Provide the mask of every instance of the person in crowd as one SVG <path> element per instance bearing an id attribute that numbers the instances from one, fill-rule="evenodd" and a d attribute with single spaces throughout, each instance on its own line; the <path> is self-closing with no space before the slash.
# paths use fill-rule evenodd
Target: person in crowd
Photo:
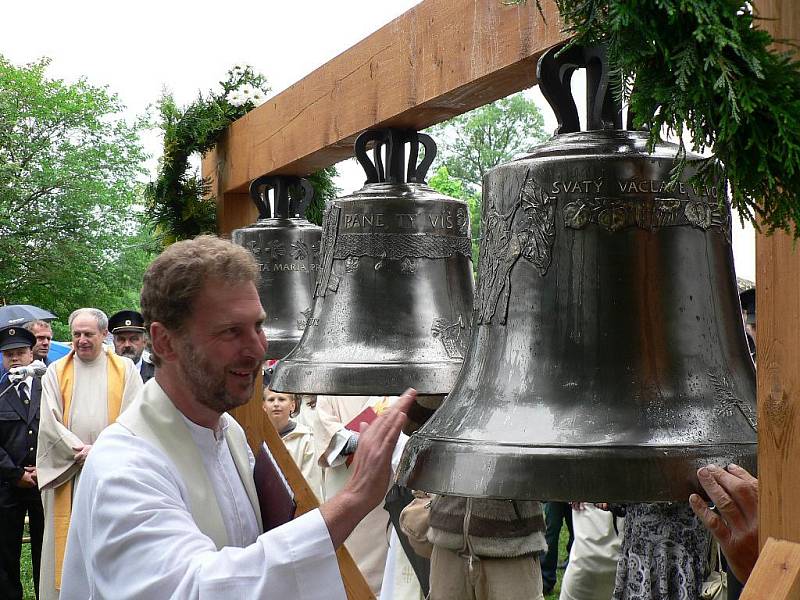
<path id="1" fill-rule="evenodd" d="M 700 520 L 692 511 L 687 503 L 676 502 L 672 503 L 638 503 L 626 505 L 623 538 L 616 575 L 613 600 L 689 600 L 699 598 L 709 562 L 710 536 Z"/>
<path id="2" fill-rule="evenodd" d="M 739 582 L 746 583 L 757 561 L 759 550 L 758 519 L 758 480 L 747 471 L 734 463 L 724 468 L 713 465 L 709 465 L 698 470 L 698 480 L 715 507 L 717 513 L 697 494 L 692 494 L 689 499 L 690 506 L 695 513 L 719 544 L 731 571 Z"/>
<path id="3" fill-rule="evenodd" d="M 263 392 L 263 402 L 262 407 L 268 418 L 280 435 L 287 449 L 317 497 L 321 497 L 321 472 L 316 460 L 312 431 L 309 427 L 298 422 L 293 417 L 298 416 L 299 402 L 295 394 L 274 392 L 266 385 Z"/>
<path id="4" fill-rule="evenodd" d="M 72 312 L 68 321 L 72 339 L 72 350 L 64 357 L 50 364 L 42 381 L 42 402 L 36 462 L 39 486 L 44 504 L 45 524 L 40 582 L 40 591 L 44 600 L 58 599 L 62 581 L 62 565 L 76 487 L 86 459 L 99 435 L 130 403 L 143 385 L 133 362 L 112 352 L 103 342 L 107 332 L 108 320 L 103 312 L 95 308 L 83 308 Z"/>
<path id="5" fill-rule="evenodd" d="M 756 299 L 755 288 L 751 288 L 740 293 L 740 303 L 747 341 L 751 356 L 755 363 L 756 357 Z"/>
<path id="6" fill-rule="evenodd" d="M 23 326 L 35 336 L 36 343 L 33 349 L 33 360 L 40 360 L 46 365 L 50 363 L 48 356 L 53 336 L 51 325 L 47 321 L 39 320 L 33 320 Z"/>
<path id="7" fill-rule="evenodd" d="M 616 517 L 611 513 L 592 504 L 574 502 L 573 507 L 573 525 L 575 537 L 561 586 L 560 600 L 609 600 L 613 593 L 618 560 L 620 556 L 622 520 Z"/>
<path id="8" fill-rule="evenodd" d="M 154 376 L 155 367 L 145 355 L 146 335 L 142 314 L 132 310 L 122 310 L 109 317 L 109 330 L 112 335 L 114 348 L 117 355 L 129 358 L 136 366 L 144 383 Z"/>
<path id="9" fill-rule="evenodd" d="M 314 439 L 319 465 L 322 469 L 323 499 L 331 498 L 346 486 L 352 476 L 352 465 L 348 465 L 359 444 L 359 433 L 346 426 L 376 400 L 373 396 L 329 396 L 319 395 L 317 399 L 316 409 L 318 417 L 314 431 Z M 377 505 L 365 516 L 347 539 L 345 545 L 365 578 L 375 596 L 380 598 L 382 581 L 389 548 L 389 515 L 382 505 Z M 384 495 L 389 489 L 388 483 Z"/>
<path id="10" fill-rule="evenodd" d="M 35 464 L 41 393 L 41 382 L 39 378 L 29 376 L 16 383 L 4 383 L 0 389 L 0 511 L 3 521 L 0 531 L 0 597 L 7 600 L 23 600 L 23 588 L 20 577 L 20 564 L 24 523 L 27 514 L 29 521 L 30 545 L 33 582 L 37 599 L 41 550 L 44 522 L 42 503 L 37 485 L 37 472 Z M 33 350 L 38 340 L 31 331 L 21 327 L 7 327 L 0 330 L 0 350 L 5 370 L 29 365 L 33 360 Z"/>
<path id="11" fill-rule="evenodd" d="M 316 409 L 317 399 L 317 395 L 301 394 L 297 394 L 298 409 L 296 419 L 299 425 L 300 424 L 306 425 L 313 433 L 314 424 L 318 417 Z"/>
<path id="12" fill-rule="evenodd" d="M 453 496 L 435 496 L 432 501 L 428 539 L 432 544 L 430 584 L 430 600 L 472 599 L 479 600 L 543 600 L 543 586 L 538 554 L 546 550 L 544 516 L 541 502 L 468 498 Z"/>
<path id="13" fill-rule="evenodd" d="M 141 296 L 142 312 L 149 332 L 156 376 L 142 389 L 133 405 L 100 436 L 87 460 L 75 500 L 64 569 L 63 592 L 69 598 L 277 598 L 342 600 L 346 597 L 334 551 L 380 501 L 388 488 L 392 452 L 415 394 L 409 389 L 394 407 L 360 431 L 358 449 L 353 456 L 348 484 L 318 508 L 266 533 L 261 534 L 260 512 L 252 475 L 252 460 L 242 428 L 225 412 L 250 401 L 267 346 L 262 327 L 265 317 L 256 286 L 261 271 L 248 250 L 210 235 L 173 244 L 154 260 L 145 274 Z"/>
<path id="14" fill-rule="evenodd" d="M 545 502 L 544 509 L 546 527 L 545 538 L 548 550 L 541 556 L 541 569 L 545 596 L 551 594 L 557 582 L 557 568 L 566 568 L 567 560 L 563 566 L 558 564 L 559 542 L 562 525 L 566 525 L 568 531 L 567 554 L 570 552 L 574 538 L 572 519 L 572 510 L 569 502 Z"/>

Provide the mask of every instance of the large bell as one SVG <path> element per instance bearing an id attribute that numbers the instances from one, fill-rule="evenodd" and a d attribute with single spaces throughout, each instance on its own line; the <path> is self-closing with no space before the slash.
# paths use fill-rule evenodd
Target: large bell
<path id="1" fill-rule="evenodd" d="M 315 302 L 300 344 L 277 365 L 271 384 L 274 390 L 316 394 L 359 395 L 398 394 L 411 385 L 422 394 L 444 394 L 450 391 L 462 364 L 468 339 L 473 297 L 473 279 L 471 267 L 469 214 L 466 202 L 439 194 L 424 184 L 425 174 L 437 151 L 431 137 L 410 130 L 369 130 L 357 138 L 354 153 L 369 177 L 363 189 L 330 204 L 324 217 L 322 260 L 315 290 Z M 375 142 L 374 165 L 367 155 L 367 142 Z M 405 164 L 405 143 L 411 143 L 407 171 Z M 424 159 L 417 165 L 420 143 L 424 149 Z M 386 168 L 380 154 L 386 148 Z"/>
<path id="2" fill-rule="evenodd" d="M 254 180 L 250 187 L 250 195 L 259 212 L 259 219 L 255 224 L 232 231 L 232 241 L 248 249 L 253 253 L 261 268 L 261 280 L 258 292 L 267 317 L 264 326 L 268 347 L 266 359 L 283 359 L 296 345 L 300 339 L 313 303 L 313 289 L 319 263 L 321 228 L 307 221 L 302 215 L 313 197 L 313 188 L 308 180 L 296 177 L 278 176 L 265 176 Z M 270 205 L 269 190 L 273 191 L 274 215 Z"/>
<path id="3" fill-rule="evenodd" d="M 621 129 L 621 115 L 608 91 L 608 76 L 602 50 L 572 49 L 556 57 L 557 49 L 546 54 L 539 63 L 539 85 L 560 120 L 556 136 L 525 157 L 491 170 L 484 179 L 478 293 L 470 348 L 457 384 L 436 413 L 409 441 L 400 467 L 400 482 L 413 489 L 472 497 L 623 502 L 642 501 L 685 501 L 698 487 L 695 472 L 701 465 L 737 463 L 752 471 L 756 466 L 755 377 L 742 326 L 731 251 L 730 213 L 723 192 L 691 183 L 693 154 L 680 184 L 667 186 L 679 147 L 659 141 L 652 152 L 647 152 L 648 133 Z M 571 74 L 579 65 L 587 67 L 588 131 L 581 131 L 569 87 Z"/>

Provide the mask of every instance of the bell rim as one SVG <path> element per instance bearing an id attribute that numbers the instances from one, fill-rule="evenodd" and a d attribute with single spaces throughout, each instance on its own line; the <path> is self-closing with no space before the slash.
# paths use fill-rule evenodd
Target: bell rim
<path id="1" fill-rule="evenodd" d="M 410 488 L 441 494 L 471 497 L 524 500 L 608 502 L 619 503 L 648 502 L 686 502 L 691 493 L 704 494 L 696 479 L 696 470 L 711 463 L 723 467 L 734 462 L 755 474 L 757 469 L 756 442 L 730 442 L 689 446 L 652 445 L 600 446 L 583 445 L 545 446 L 529 446 L 520 454 L 521 445 L 514 445 L 514 454 L 508 453 L 509 445 L 469 443 L 463 440 L 435 439 L 414 435 L 407 444 L 398 469 L 398 483 Z M 529 470 L 538 470 L 540 483 L 531 486 Z M 488 477 L 465 477 L 459 473 L 490 473 Z"/>

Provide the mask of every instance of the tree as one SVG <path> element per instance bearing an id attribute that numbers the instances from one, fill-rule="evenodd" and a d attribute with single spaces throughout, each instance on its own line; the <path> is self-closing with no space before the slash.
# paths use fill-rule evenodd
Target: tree
<path id="1" fill-rule="evenodd" d="M 137 138 L 141 123 L 127 124 L 119 115 L 123 108 L 116 96 L 83 80 L 71 84 L 46 77 L 47 58 L 18 68 L 0 55 L 0 303 L 31 303 L 48 309 L 64 319 L 75 307 L 94 306 L 110 311 L 137 305 L 142 273 L 151 255 L 136 206 L 142 199 L 135 179 L 143 173 L 144 153 Z M 64 335 L 63 325 L 56 324 L 56 335 Z"/>
<path id="2" fill-rule="evenodd" d="M 510 160 L 515 156 L 529 151 L 532 146 L 548 138 L 543 129 L 543 117 L 534 102 L 525 98 L 522 94 L 515 94 L 453 118 L 429 129 L 429 133 L 438 141 L 439 149 L 436 164 L 446 166 L 450 176 L 462 181 L 467 188 L 473 191 L 480 190 L 483 177 L 489 169 Z"/>
<path id="3" fill-rule="evenodd" d="M 483 176 L 491 168 L 510 160 L 516 155 L 529 151 L 531 147 L 547 138 L 543 128 L 543 117 L 534 102 L 525 98 L 522 94 L 515 94 L 456 117 L 429 129 L 428 133 L 437 141 L 438 149 L 435 174 L 429 179 L 429 185 L 440 192 L 464 200 L 469 204 L 472 234 L 473 267 L 477 269 L 480 232 L 480 201 Z"/>

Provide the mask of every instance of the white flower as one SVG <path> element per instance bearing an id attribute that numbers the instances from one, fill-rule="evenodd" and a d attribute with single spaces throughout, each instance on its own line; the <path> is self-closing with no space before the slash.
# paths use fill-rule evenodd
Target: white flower
<path id="1" fill-rule="evenodd" d="M 253 94 L 252 99 L 252 100 L 255 105 L 259 105 L 264 103 L 266 99 L 266 95 L 260 90 L 257 89 L 255 93 Z"/>
<path id="2" fill-rule="evenodd" d="M 229 103 L 234 106 L 238 107 L 243 105 L 250 99 L 239 91 L 241 90 L 233 90 L 229 92 L 226 98 Z"/>

